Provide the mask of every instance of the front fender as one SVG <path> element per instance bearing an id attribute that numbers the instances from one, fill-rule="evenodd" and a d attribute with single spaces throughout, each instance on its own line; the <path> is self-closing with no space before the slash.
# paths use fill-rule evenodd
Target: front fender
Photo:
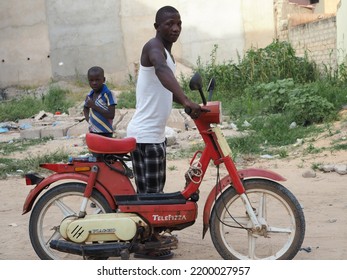
<path id="1" fill-rule="evenodd" d="M 44 189 L 48 188 L 50 185 L 59 181 L 75 181 L 87 183 L 89 176 L 84 174 L 78 173 L 56 173 L 51 175 L 44 179 L 32 189 L 27 196 L 24 203 L 22 215 L 30 211 L 36 199 L 42 191 Z M 115 203 L 112 197 L 100 183 L 96 181 L 95 187 L 105 198 L 113 210 L 115 207 Z"/>
<path id="2" fill-rule="evenodd" d="M 203 213 L 203 239 L 209 227 L 209 222 L 212 206 L 217 196 L 221 193 L 224 188 L 228 187 L 232 183 L 229 175 L 227 175 L 216 185 L 213 188 L 210 192 L 206 200 Z M 246 169 L 238 170 L 239 175 L 242 180 L 246 180 L 250 178 L 262 178 L 269 179 L 273 181 L 286 181 L 286 179 L 279 174 L 269 170 L 260 169 L 256 168 Z"/>

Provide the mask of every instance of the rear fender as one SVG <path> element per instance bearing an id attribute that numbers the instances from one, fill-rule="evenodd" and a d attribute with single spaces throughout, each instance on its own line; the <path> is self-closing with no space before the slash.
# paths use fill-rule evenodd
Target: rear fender
<path id="1" fill-rule="evenodd" d="M 64 173 L 62 174 L 56 173 L 44 179 L 32 189 L 27 196 L 23 206 L 23 210 L 22 214 L 25 214 L 30 211 L 35 201 L 43 189 L 50 187 L 54 187 L 56 182 L 60 184 L 68 182 L 66 181 L 72 182 L 70 181 L 78 182 L 87 183 L 89 176 L 84 174 L 76 173 Z M 116 207 L 115 202 L 111 194 L 97 181 L 94 187 L 103 195 L 113 210 Z"/>
<path id="2" fill-rule="evenodd" d="M 203 239 L 209 227 L 210 214 L 212 207 L 216 199 L 219 195 L 225 188 L 231 186 L 232 182 L 229 174 L 222 179 L 220 180 L 219 184 L 214 186 L 214 187 L 210 192 L 206 200 L 204 208 L 203 217 Z M 252 178 L 257 178 L 268 179 L 274 181 L 286 181 L 286 179 L 279 174 L 272 171 L 261 169 L 253 168 L 249 168 L 251 169 L 246 169 L 238 170 L 239 175 L 242 180 L 246 180 Z"/>

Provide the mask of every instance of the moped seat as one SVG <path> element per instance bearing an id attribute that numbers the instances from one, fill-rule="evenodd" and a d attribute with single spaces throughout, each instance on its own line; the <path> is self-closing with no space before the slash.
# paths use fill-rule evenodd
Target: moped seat
<path id="1" fill-rule="evenodd" d="M 93 133 L 87 133 L 86 136 L 86 143 L 90 151 L 97 154 L 126 154 L 134 150 L 136 146 L 136 139 L 131 137 L 120 139 L 106 137 Z"/>

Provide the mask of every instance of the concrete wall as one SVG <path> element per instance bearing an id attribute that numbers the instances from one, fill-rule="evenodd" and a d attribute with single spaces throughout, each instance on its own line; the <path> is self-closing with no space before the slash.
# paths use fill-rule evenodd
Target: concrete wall
<path id="1" fill-rule="evenodd" d="M 49 81 L 52 75 L 51 68 L 49 33 L 45 8 L 45 0 L 28 0 L 24 1 L 16 0 L 12 1 L 0 1 L 0 87 L 13 84 L 32 84 L 37 85 L 41 83 Z"/>
<path id="2" fill-rule="evenodd" d="M 83 78 L 89 67 L 99 65 L 105 68 L 107 78 L 115 83 L 121 83 L 127 80 L 129 74 L 133 75 L 143 44 L 156 33 L 153 26 L 156 10 L 169 2 L 162 0 L 73 0 L 13 0 L 0 2 L 0 88 L 12 85 L 34 85 L 50 81 L 50 79 L 73 78 Z M 251 46 L 263 47 L 272 42 L 274 34 L 273 0 L 235 0 L 231 1 L 219 0 L 206 2 L 199 0 L 172 0 L 169 4 L 175 6 L 181 13 L 183 24 L 182 35 L 172 50 L 178 62 L 188 65 L 195 65 L 198 58 L 204 61 L 208 61 L 214 45 L 218 45 L 217 62 L 234 60 Z"/>
<path id="3" fill-rule="evenodd" d="M 338 63 L 343 63 L 347 64 L 347 11 L 347 0 L 342 0 L 338 6 L 337 19 L 336 23 L 337 27 L 337 57 Z"/>
<path id="4" fill-rule="evenodd" d="M 74 0 L 13 0 L 0 2 L 0 88 L 12 85 L 36 85 L 48 82 L 52 79 L 84 79 L 88 68 L 94 65 L 99 65 L 105 68 L 107 79 L 115 83 L 125 83 L 129 75 L 134 75 L 143 43 L 156 34 L 153 25 L 156 9 L 168 4 L 165 0 Z M 219 0 L 207 2 L 199 0 L 172 0 L 169 4 L 176 7 L 181 13 L 183 24 L 182 34 L 178 42 L 174 45 L 173 52 L 177 61 L 188 66 L 196 65 L 198 57 L 203 62 L 209 61 L 214 45 L 218 45 L 216 62 L 235 61 L 250 47 L 265 47 L 275 38 L 292 42 L 298 54 L 302 55 L 306 48 L 317 62 L 331 63 L 332 53 L 338 62 L 346 61 L 347 42 L 346 37 L 347 16 L 346 0 L 336 0 L 322 1 L 313 8 L 306 8 L 291 4 L 286 0 L 235 0 L 231 1 Z M 338 2 L 340 3 L 336 18 L 336 25 L 330 12 L 334 13 Z"/>
<path id="5" fill-rule="evenodd" d="M 336 39 L 337 35 L 336 28 L 336 16 L 330 16 L 330 17 L 308 23 L 298 25 L 290 28 L 288 34 L 288 41 L 290 41 L 293 47 L 296 51 L 296 55 L 303 57 L 306 51 L 309 58 L 320 64 L 330 67 L 335 69 L 337 65 L 336 46 Z"/>
<path id="6" fill-rule="evenodd" d="M 315 13 L 336 13 L 338 4 L 339 4 L 340 0 L 320 0 L 315 6 Z"/>
<path id="7" fill-rule="evenodd" d="M 100 0 L 96 1 L 90 0 L 59 1 L 53 0 L 46 0 L 46 9 L 51 56 L 52 67 L 51 71 L 53 78 L 83 76 L 91 66 L 98 65 L 102 66 L 106 73 L 110 73 L 111 79 L 119 76 L 123 73 L 126 60 L 122 35 L 121 19 L 119 16 L 121 5 L 121 1 Z"/>
<path id="8" fill-rule="evenodd" d="M 288 0 L 278 0 L 276 3 L 275 15 L 277 26 L 277 38 L 280 40 L 289 41 L 295 49 L 298 56 L 304 56 L 306 52 L 310 58 L 318 63 L 331 67 L 335 69 L 339 63 L 341 63 L 345 57 L 346 45 L 345 39 L 346 29 L 346 19 L 347 11 L 342 2 L 346 5 L 347 0 L 341 0 L 340 5 L 336 6 L 337 0 L 326 1 L 322 1 L 313 9 L 308 8 L 289 3 Z M 323 11 L 325 13 L 319 13 Z"/>

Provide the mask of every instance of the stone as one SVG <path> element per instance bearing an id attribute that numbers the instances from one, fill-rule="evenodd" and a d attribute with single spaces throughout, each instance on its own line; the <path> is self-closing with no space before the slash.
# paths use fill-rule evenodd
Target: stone
<path id="1" fill-rule="evenodd" d="M 347 165 L 343 164 L 338 164 L 337 166 L 336 164 L 334 168 L 335 172 L 336 172 L 341 175 L 343 175 L 347 174 Z"/>
<path id="2" fill-rule="evenodd" d="M 315 178 L 316 176 L 316 172 L 315 172 L 312 170 L 308 170 L 304 172 L 303 171 L 302 177 L 305 178 Z"/>

